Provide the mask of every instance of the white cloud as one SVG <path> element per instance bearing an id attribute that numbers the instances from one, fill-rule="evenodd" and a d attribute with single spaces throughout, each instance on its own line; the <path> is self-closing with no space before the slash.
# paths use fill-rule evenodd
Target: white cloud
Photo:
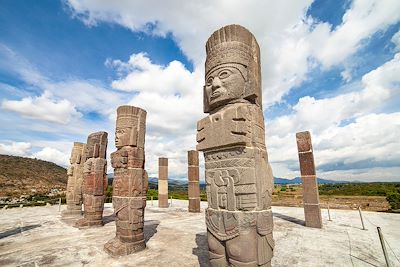
<path id="1" fill-rule="evenodd" d="M 27 153 L 31 148 L 31 143 L 25 142 L 8 142 L 11 144 L 6 144 L 0 143 L 0 154 L 10 155 L 19 156 L 25 156 Z"/>
<path id="2" fill-rule="evenodd" d="M 6 110 L 14 111 L 26 117 L 32 118 L 39 119 L 51 122 L 66 124 L 76 117 L 80 117 L 81 115 L 69 101 L 64 99 L 62 100 L 55 100 L 51 98 L 52 96 L 50 92 L 46 91 L 39 97 L 27 97 L 20 100 L 3 100 L 0 107 Z"/>
<path id="3" fill-rule="evenodd" d="M 270 159 L 273 163 L 274 173 L 277 177 L 289 174 L 288 168 L 293 171 L 292 176 L 298 176 L 298 163 L 295 133 L 300 131 L 309 130 L 312 135 L 315 154 L 316 164 L 324 169 L 329 169 L 329 165 L 334 168 L 346 170 L 346 175 L 360 173 L 360 168 L 391 168 L 394 162 L 400 162 L 400 143 L 398 142 L 400 129 L 400 112 L 386 113 L 381 112 L 387 101 L 397 99 L 398 104 L 400 100 L 399 90 L 400 86 L 400 52 L 393 59 L 363 76 L 362 81 L 362 87 L 355 91 L 346 93 L 330 98 L 318 99 L 308 96 L 301 98 L 293 108 L 293 114 L 278 117 L 266 125 Z M 327 171 L 319 174 L 323 177 L 331 175 L 334 179 L 333 171 Z M 354 177 L 363 177 L 355 175 Z"/>
<path id="4" fill-rule="evenodd" d="M 43 149 L 37 152 L 32 154 L 30 157 L 39 159 L 56 163 L 57 164 L 65 167 L 69 165 L 69 158 L 70 154 L 64 153 L 54 148 L 50 147 L 44 147 Z"/>
<path id="5" fill-rule="evenodd" d="M 377 32 L 383 30 L 400 19 L 400 2 L 395 0 L 355 1 L 345 13 L 342 19 L 342 24 L 333 29 L 332 24 L 317 22 L 311 17 L 306 18 L 306 12 L 312 1 L 254 1 L 250 2 L 236 1 L 224 2 L 212 1 L 190 2 L 170 1 L 161 3 L 150 1 L 119 1 L 115 3 L 101 1 L 81 0 L 68 0 L 69 5 L 74 13 L 88 25 L 94 25 L 99 21 L 105 21 L 119 24 L 134 31 L 141 31 L 151 34 L 164 36 L 170 31 L 184 53 L 194 61 L 195 68 L 202 72 L 205 57 L 204 44 L 213 31 L 224 25 L 235 23 L 243 25 L 254 33 L 261 47 L 264 91 L 264 102 L 266 106 L 280 101 L 292 88 L 301 84 L 307 77 L 308 72 L 321 64 L 325 68 L 344 63 L 347 58 L 355 53 L 362 45 L 362 41 L 367 39 Z M 119 83 L 121 89 L 133 89 Z M 346 74 L 345 79 L 351 76 Z"/>
<path id="6" fill-rule="evenodd" d="M 391 41 L 394 43 L 396 47 L 395 46 L 395 51 L 400 51 L 400 31 L 397 32 L 397 33 L 392 36 Z"/>
<path id="7" fill-rule="evenodd" d="M 313 55 L 322 63 L 325 68 L 340 63 L 350 55 L 354 54 L 361 45 L 361 41 L 372 36 L 376 31 L 384 30 L 390 25 L 400 20 L 400 2 L 396 0 L 357 0 L 352 3 L 351 8 L 347 10 L 342 19 L 342 24 L 332 31 L 324 24 L 317 25 L 311 36 L 312 41 L 317 42 L 313 47 Z"/>
<path id="8" fill-rule="evenodd" d="M 196 123 L 202 116 L 202 74 L 198 72 L 191 72 L 184 67 L 184 65 L 177 61 L 172 61 L 166 66 L 153 64 L 148 56 L 142 53 L 140 54 L 133 54 L 127 62 L 123 62 L 119 60 L 108 60 L 107 65 L 117 68 L 121 78 L 112 82 L 112 86 L 116 89 L 130 91 L 135 91 L 136 95 L 130 100 L 128 104 L 142 108 L 147 111 L 146 127 L 146 167 L 150 176 L 158 176 L 158 157 L 169 157 L 169 170 L 171 176 L 180 177 L 185 177 L 187 173 L 187 160 L 186 158 L 187 150 L 195 148 Z"/>

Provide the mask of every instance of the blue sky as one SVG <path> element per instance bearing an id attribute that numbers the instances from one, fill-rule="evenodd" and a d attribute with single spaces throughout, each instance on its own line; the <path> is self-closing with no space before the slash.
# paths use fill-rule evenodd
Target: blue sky
<path id="1" fill-rule="evenodd" d="M 20 0 L 0 1 L 0 123 L 0 153 L 39 158 L 67 166 L 73 141 L 85 141 L 89 133 L 105 129 L 109 134 L 109 153 L 116 150 L 114 143 L 115 112 L 118 105 L 129 104 L 145 108 L 148 113 L 146 143 L 146 166 L 151 176 L 157 176 L 157 158 L 163 156 L 170 158 L 170 177 L 186 179 L 186 151 L 195 148 L 196 121 L 205 116 L 202 112 L 202 87 L 204 80 L 205 42 L 214 30 L 228 24 L 240 24 L 248 28 L 256 37 L 261 47 L 263 83 L 263 102 L 269 158 L 275 176 L 291 178 L 299 175 L 295 132 L 308 130 L 312 133 L 318 176 L 328 179 L 370 181 L 400 181 L 400 66 L 400 23 L 400 3 L 394 0 L 372 1 L 281 1 L 273 3 L 265 1 L 229 1 L 229 8 L 226 1 L 183 2 L 179 1 L 119 1 L 115 3 L 100 1 L 77 0 L 28 2 Z"/>

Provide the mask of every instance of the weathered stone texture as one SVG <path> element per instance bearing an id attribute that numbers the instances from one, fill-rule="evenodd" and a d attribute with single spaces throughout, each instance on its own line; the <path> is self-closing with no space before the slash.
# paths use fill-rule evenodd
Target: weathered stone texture
<path id="1" fill-rule="evenodd" d="M 317 179 L 315 169 L 311 136 L 309 131 L 302 132 L 296 133 L 296 138 L 297 142 L 301 176 L 302 176 L 303 190 L 303 197 L 305 217 L 305 222 L 306 226 L 311 227 L 318 228 L 322 228 L 322 219 L 320 207 L 319 202 L 319 197 Z"/>
<path id="2" fill-rule="evenodd" d="M 67 209 L 62 214 L 63 217 L 78 217 L 82 215 L 82 208 L 83 198 L 82 194 L 83 180 L 83 167 L 85 160 L 85 152 L 86 148 L 84 143 L 74 142 L 72 152 L 71 150 L 70 165 L 67 171 L 68 178 L 67 185 L 67 191 L 66 195 Z"/>
<path id="3" fill-rule="evenodd" d="M 159 167 L 158 188 L 158 203 L 160 208 L 167 208 L 169 207 L 168 200 L 168 158 L 159 158 Z"/>
<path id="4" fill-rule="evenodd" d="M 246 29 L 238 25 L 230 25 L 215 31 L 208 40 L 206 45 L 207 57 L 205 66 L 206 72 L 204 91 L 204 112 L 211 114 L 197 123 L 197 150 L 204 151 L 206 187 L 208 202 L 208 207 L 206 211 L 206 222 L 208 234 L 209 258 L 212 266 L 270 266 L 273 253 L 274 243 L 272 233 L 273 225 L 271 205 L 273 178 L 266 151 L 264 121 L 262 109 L 260 56 L 259 47 L 253 35 Z"/>
<path id="5" fill-rule="evenodd" d="M 143 230 L 144 224 L 144 211 L 146 204 L 146 195 L 148 187 L 148 178 L 147 173 L 144 169 L 145 159 L 144 145 L 145 141 L 145 134 L 146 112 L 145 110 L 132 106 L 120 106 L 117 110 L 116 135 L 115 143 L 118 150 L 111 154 L 111 161 L 114 168 L 113 191 L 113 202 L 114 212 L 116 216 L 116 236 L 105 244 L 104 248 L 107 253 L 113 256 L 118 256 L 127 255 L 142 250 L 146 247 Z"/>
<path id="6" fill-rule="evenodd" d="M 83 185 L 84 218 L 81 219 L 76 222 L 76 226 L 80 228 L 98 226 L 102 226 L 103 224 L 102 218 L 104 205 L 105 194 L 107 187 L 107 180 L 106 176 L 107 164 L 106 156 L 107 144 L 107 138 L 108 134 L 105 132 L 97 132 L 89 135 L 87 140 L 86 151 L 86 160 L 83 167 L 84 178 Z"/>
<path id="7" fill-rule="evenodd" d="M 188 151 L 188 190 L 189 206 L 188 208 L 189 212 L 200 212 L 200 197 L 199 174 L 199 162 L 198 151 L 194 151 L 192 150 L 193 151 Z"/>

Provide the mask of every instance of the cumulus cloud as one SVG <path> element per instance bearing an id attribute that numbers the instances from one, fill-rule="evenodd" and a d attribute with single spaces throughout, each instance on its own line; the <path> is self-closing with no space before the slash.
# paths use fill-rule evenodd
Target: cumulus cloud
<path id="1" fill-rule="evenodd" d="M 168 157 L 170 161 L 169 168 L 172 175 L 176 177 L 185 177 L 187 170 L 187 161 L 186 156 L 187 150 L 195 148 L 196 123 L 202 116 L 202 88 L 203 78 L 201 73 L 195 71 L 190 73 L 181 62 L 173 61 L 165 66 L 154 64 L 146 54 L 131 54 L 130 59 L 126 62 L 116 59 L 108 59 L 106 64 L 116 69 L 121 78 L 112 82 L 112 87 L 118 90 L 133 91 L 136 93 L 127 104 L 143 108 L 147 111 L 146 128 L 146 168 L 151 176 L 158 176 L 158 157 Z"/>
<path id="2" fill-rule="evenodd" d="M 44 147 L 39 151 L 35 153 L 33 153 L 30 157 L 39 159 L 56 163 L 57 164 L 65 167 L 69 165 L 69 154 L 64 153 L 54 148 L 50 147 Z"/>
<path id="3" fill-rule="evenodd" d="M 397 33 L 392 36 L 391 40 L 395 45 L 395 51 L 400 51 L 400 31 L 397 32 Z"/>
<path id="4" fill-rule="evenodd" d="M 243 25 L 254 33 L 260 45 L 262 53 L 263 82 L 265 90 L 263 99 L 265 106 L 278 102 L 293 88 L 299 85 L 307 79 L 307 74 L 313 69 L 319 66 L 325 68 L 344 63 L 347 58 L 352 55 L 362 46 L 363 42 L 377 32 L 382 31 L 400 19 L 400 2 L 395 0 L 375 1 L 354 1 L 342 18 L 342 24 L 334 28 L 329 23 L 316 21 L 313 17 L 306 17 L 306 13 L 312 2 L 308 0 L 302 1 L 281 1 L 277 2 L 255 1 L 249 2 L 231 1 L 228 6 L 225 2 L 203 1 L 196 3 L 182 3 L 178 1 L 171 1 L 160 3 L 156 3 L 136 1 L 118 1 L 118 4 L 101 1 L 77 0 L 69 0 L 68 3 L 74 15 L 78 17 L 88 25 L 94 25 L 98 22 L 105 21 L 119 24 L 134 31 L 140 31 L 161 36 L 171 33 L 182 50 L 188 58 L 194 61 L 195 67 L 202 71 L 205 57 L 204 46 L 207 39 L 213 31 L 224 25 L 235 23 Z M 119 82 L 120 89 L 133 90 Z M 349 73 L 343 73 L 345 81 L 349 79 Z M 180 8 L 170 8 L 177 4 Z M 238 9 L 242 15 L 237 17 Z"/>
<path id="5" fill-rule="evenodd" d="M 311 131 L 313 141 L 317 166 L 320 166 L 320 175 L 330 175 L 334 177 L 332 169 L 347 170 L 348 175 L 352 171 L 358 174 L 360 169 L 393 167 L 394 163 L 400 161 L 398 134 L 400 130 L 400 113 L 381 113 L 386 101 L 394 99 L 400 100 L 399 96 L 400 74 L 400 53 L 395 55 L 393 59 L 363 76 L 361 87 L 357 90 L 328 98 L 318 99 L 308 96 L 301 98 L 293 108 L 293 112 L 289 115 L 279 116 L 266 125 L 270 156 L 273 166 L 277 166 L 275 175 L 280 176 L 287 175 L 292 170 L 292 176 L 298 176 L 298 163 L 295 136 L 296 132 L 307 130 Z"/>
<path id="6" fill-rule="evenodd" d="M 70 142 L 66 142 L 58 141 L 60 142 L 38 141 L 34 141 L 33 143 L 25 142 L 10 142 L 0 143 L 0 154 L 28 157 L 41 159 L 47 161 L 53 162 L 64 167 L 68 166 L 69 162 L 69 153 L 64 150 L 51 147 L 52 145 L 56 147 L 66 148 L 65 144 L 67 144 L 69 150 L 72 149 L 72 144 Z M 33 148 L 37 148 L 40 150 L 36 152 L 31 152 Z M 43 147 L 44 143 L 45 144 L 51 145 Z"/>
<path id="7" fill-rule="evenodd" d="M 359 48 L 361 41 L 372 36 L 376 32 L 380 30 L 384 30 L 390 25 L 399 21 L 400 17 L 400 2 L 395 0 L 377 1 L 365 1 L 359 0 L 353 2 L 351 8 L 347 10 L 342 19 L 344 22 L 331 32 L 325 24 L 318 25 L 314 32 L 316 36 L 312 36 L 314 41 L 320 40 L 319 45 L 313 46 L 313 53 L 318 60 L 326 67 L 340 63 Z"/>
<path id="8" fill-rule="evenodd" d="M 25 156 L 27 153 L 31 148 L 31 143 L 25 142 L 9 142 L 9 144 L 6 144 L 0 143 L 0 154 L 10 155 L 19 156 Z"/>
<path id="9" fill-rule="evenodd" d="M 3 109 L 13 111 L 18 113 L 26 117 L 32 118 L 39 119 L 51 122 L 66 124 L 71 121 L 72 118 L 81 116 L 81 114 L 75 109 L 74 105 L 67 100 L 63 99 L 59 100 L 52 99 L 52 94 L 46 90 L 41 96 L 37 97 L 27 97 L 20 100 L 2 100 L 1 106 Z"/>

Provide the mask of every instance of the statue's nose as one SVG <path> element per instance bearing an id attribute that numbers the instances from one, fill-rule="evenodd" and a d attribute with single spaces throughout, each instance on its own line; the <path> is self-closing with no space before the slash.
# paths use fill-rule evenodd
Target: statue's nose
<path id="1" fill-rule="evenodd" d="M 212 82 L 212 89 L 216 89 L 220 87 L 221 87 L 222 83 L 221 85 L 221 79 L 220 81 L 219 77 L 215 77 Z"/>

